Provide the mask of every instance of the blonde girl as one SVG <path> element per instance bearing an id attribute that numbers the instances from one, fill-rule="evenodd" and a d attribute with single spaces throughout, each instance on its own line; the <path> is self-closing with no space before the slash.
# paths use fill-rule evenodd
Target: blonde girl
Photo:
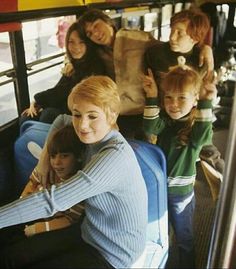
<path id="1" fill-rule="evenodd" d="M 73 116 L 61 115 L 53 122 L 51 131 L 72 123 L 80 141 L 86 144 L 85 152 L 83 158 L 83 169 L 78 171 L 75 175 L 58 185 L 52 185 L 50 191 L 46 189 L 42 191 L 13 202 L 0 208 L 0 224 L 1 228 L 42 218 L 50 217 L 59 211 L 63 211 L 82 201 L 85 205 L 85 215 L 81 225 L 78 223 L 62 229 L 37 235 L 7 246 L 1 251 L 0 262 L 0 268 L 32 268 L 56 268 L 129 268 L 143 254 L 146 239 L 147 217 L 147 192 L 144 180 L 134 152 L 128 143 L 116 128 L 116 120 L 118 116 L 120 107 L 120 100 L 115 83 L 109 78 L 105 76 L 90 76 L 74 87 L 68 99 L 68 104 Z M 38 173 L 47 174 L 48 170 L 41 160 L 37 167 Z M 48 163 L 46 144 L 41 157 Z M 27 255 L 24 254 L 27 248 Z"/>

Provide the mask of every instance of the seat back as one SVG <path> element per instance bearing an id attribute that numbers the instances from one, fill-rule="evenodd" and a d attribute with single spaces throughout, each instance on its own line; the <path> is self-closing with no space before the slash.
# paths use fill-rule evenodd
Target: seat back
<path id="1" fill-rule="evenodd" d="M 135 268 L 164 268 L 168 255 L 168 221 L 167 198 L 167 186 L 166 163 L 165 157 L 161 149 L 156 145 L 141 141 L 135 140 L 128 140 L 129 143 L 134 151 L 140 166 L 146 184 L 148 195 L 148 219 L 147 238 L 144 257 L 142 257 L 142 264 L 135 264 Z"/>
<path id="2" fill-rule="evenodd" d="M 14 154 L 15 176 L 16 191 L 18 195 L 21 193 L 27 183 L 32 172 L 34 168 L 38 162 L 38 158 L 31 153 L 28 148 L 29 143 L 34 142 L 41 147 L 43 147 L 46 138 L 50 127 L 50 124 L 34 121 L 26 121 L 21 125 L 20 130 L 20 135 L 16 140 L 14 146 Z"/>

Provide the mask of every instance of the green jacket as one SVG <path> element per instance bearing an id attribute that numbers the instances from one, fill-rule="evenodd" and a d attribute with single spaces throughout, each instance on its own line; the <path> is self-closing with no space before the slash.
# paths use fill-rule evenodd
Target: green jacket
<path id="1" fill-rule="evenodd" d="M 179 130 L 183 127 L 188 117 L 188 116 L 182 118 L 178 120 L 171 120 L 166 114 L 162 113 L 157 105 L 157 98 L 147 98 L 144 113 L 144 129 L 146 133 L 157 135 L 157 143 L 164 152 L 167 160 L 168 190 L 169 193 L 184 195 L 193 190 L 193 187 L 196 176 L 196 163 L 203 145 L 210 144 L 212 143 L 212 137 L 213 133 L 212 126 L 212 105 L 210 100 L 199 100 L 197 107 L 197 114 L 193 125 L 188 144 L 184 146 L 181 146 L 178 141 L 177 135 Z"/>

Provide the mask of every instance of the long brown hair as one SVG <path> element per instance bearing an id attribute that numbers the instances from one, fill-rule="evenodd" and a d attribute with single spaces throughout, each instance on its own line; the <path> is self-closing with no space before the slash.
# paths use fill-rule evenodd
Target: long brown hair
<path id="1" fill-rule="evenodd" d="M 74 154 L 76 158 L 80 157 L 84 148 L 84 146 L 82 142 L 81 143 L 72 125 L 67 125 L 56 131 L 51 135 L 47 144 L 47 150 L 50 156 L 55 155 L 59 153 L 72 153 Z"/>

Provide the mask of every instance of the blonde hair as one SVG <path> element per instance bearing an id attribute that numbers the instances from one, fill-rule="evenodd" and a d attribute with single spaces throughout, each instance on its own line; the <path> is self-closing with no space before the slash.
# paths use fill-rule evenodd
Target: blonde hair
<path id="1" fill-rule="evenodd" d="M 102 76 L 96 75 L 98 76 L 91 76 L 83 80 L 74 87 L 71 92 L 68 98 L 68 107 L 72 113 L 73 111 L 73 105 L 77 103 L 79 99 L 80 100 L 84 100 L 93 104 L 99 107 L 103 110 L 106 115 L 108 121 L 114 129 L 118 129 L 116 122 L 118 116 L 120 111 L 120 98 L 117 89 L 117 85 L 112 79 L 107 76 Z"/>
<path id="2" fill-rule="evenodd" d="M 180 66 L 176 66 L 171 68 L 170 72 L 163 74 L 163 78 L 161 83 L 161 87 L 162 93 L 161 92 L 162 99 L 161 101 L 163 106 L 163 101 L 164 93 L 169 92 L 183 92 L 190 91 L 196 96 L 196 100 L 198 98 L 202 82 L 201 77 L 197 71 L 190 67 L 185 65 L 184 68 Z M 187 145 L 191 131 L 191 129 L 195 119 L 196 109 L 194 106 L 191 111 L 184 127 L 178 131 L 178 136 L 180 145 Z"/>

